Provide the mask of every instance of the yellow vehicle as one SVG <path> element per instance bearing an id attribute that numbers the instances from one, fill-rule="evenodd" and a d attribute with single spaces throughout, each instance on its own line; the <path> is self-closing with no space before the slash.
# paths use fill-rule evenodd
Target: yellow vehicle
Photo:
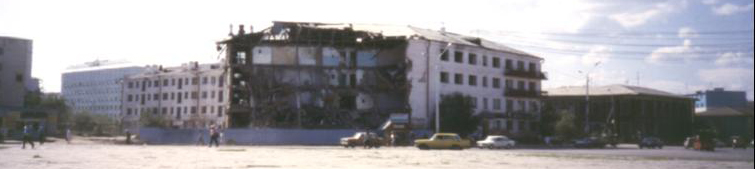
<path id="1" fill-rule="evenodd" d="M 438 133 L 434 135 L 429 139 L 421 139 L 415 141 L 415 146 L 421 150 L 436 149 L 450 149 L 459 150 L 471 147 L 470 141 L 462 139 L 459 135 L 451 133 Z"/>

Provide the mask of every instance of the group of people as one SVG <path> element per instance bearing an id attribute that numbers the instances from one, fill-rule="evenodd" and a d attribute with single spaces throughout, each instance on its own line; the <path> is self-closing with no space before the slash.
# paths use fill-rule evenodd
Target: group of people
<path id="1" fill-rule="evenodd" d="M 30 145 L 33 150 L 35 146 L 33 138 L 33 127 L 30 125 L 25 125 L 23 129 L 22 144 L 22 149 L 25 149 L 27 143 L 30 144 Z M 37 128 L 37 132 L 39 145 L 43 145 L 45 143 L 46 139 L 46 134 L 45 129 L 43 125 L 41 125 Z"/>

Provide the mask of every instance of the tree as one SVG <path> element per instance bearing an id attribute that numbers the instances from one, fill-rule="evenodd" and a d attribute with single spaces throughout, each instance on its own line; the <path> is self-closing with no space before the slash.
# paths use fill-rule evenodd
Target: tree
<path id="1" fill-rule="evenodd" d="M 557 135 L 558 136 L 562 139 L 566 140 L 570 140 L 579 136 L 580 135 L 580 131 L 576 125 L 575 122 L 575 118 L 574 114 L 567 111 L 562 111 L 560 114 L 559 112 L 560 118 L 558 121 L 555 125 L 555 131 Z"/>
<path id="2" fill-rule="evenodd" d="M 440 104 L 441 125 L 440 131 L 445 132 L 456 133 L 463 137 L 465 137 L 472 133 L 476 130 L 480 123 L 480 119 L 474 116 L 473 109 L 473 102 L 471 97 L 463 95 L 459 93 L 454 93 L 454 94 L 443 97 Z"/>
<path id="3" fill-rule="evenodd" d="M 151 112 L 144 112 L 146 113 L 141 113 L 140 118 L 140 122 L 141 126 L 146 127 L 164 128 L 168 128 L 170 126 L 170 122 L 166 117 L 162 115 L 154 114 Z"/>
<path id="4" fill-rule="evenodd" d="M 115 120 L 105 115 L 99 114 L 94 114 L 87 112 L 81 112 L 79 113 L 74 113 L 71 119 L 73 130 L 82 133 L 97 135 L 102 136 L 107 136 L 112 135 L 116 133 L 116 127 L 117 125 Z"/>

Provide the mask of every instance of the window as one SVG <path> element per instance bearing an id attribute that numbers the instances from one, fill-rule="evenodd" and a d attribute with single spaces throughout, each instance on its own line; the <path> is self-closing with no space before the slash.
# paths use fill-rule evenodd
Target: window
<path id="1" fill-rule="evenodd" d="M 15 78 L 17 82 L 22 83 L 24 82 L 24 78 L 23 74 L 19 73 L 17 73 Z"/>
<path id="2" fill-rule="evenodd" d="M 170 93 L 170 100 L 175 100 L 175 93 Z"/>
<path id="3" fill-rule="evenodd" d="M 513 84 L 512 80 L 507 79 L 506 81 L 505 79 L 505 88 L 507 89 L 511 89 L 513 88 Z"/>
<path id="4" fill-rule="evenodd" d="M 449 74 L 446 72 L 441 72 L 440 75 L 440 82 L 443 83 L 449 83 Z"/>
<path id="5" fill-rule="evenodd" d="M 477 77 L 474 75 L 470 75 L 468 80 L 468 84 L 471 86 L 477 86 Z"/>
<path id="6" fill-rule="evenodd" d="M 207 112 L 207 107 L 206 106 L 202 106 L 201 108 L 201 112 L 202 114 L 206 114 Z"/>
<path id="7" fill-rule="evenodd" d="M 501 110 L 501 99 L 493 99 L 493 109 L 496 110 Z"/>
<path id="8" fill-rule="evenodd" d="M 131 102 L 133 100 L 133 96 L 132 95 L 128 95 L 127 98 L 127 102 Z"/>
<path id="9" fill-rule="evenodd" d="M 483 110 L 488 110 L 488 98 L 483 98 Z"/>
<path id="10" fill-rule="evenodd" d="M 208 77 L 203 77 L 202 80 L 202 84 L 206 84 L 204 85 L 208 84 Z"/>
<path id="11" fill-rule="evenodd" d="M 163 80 L 163 86 L 169 86 L 169 81 L 170 80 L 167 79 Z"/>
<path id="12" fill-rule="evenodd" d="M 513 101 L 511 100 L 506 100 L 506 112 L 513 112 Z"/>
<path id="13" fill-rule="evenodd" d="M 160 98 L 159 94 L 153 94 L 153 100 L 160 100 Z"/>
<path id="14" fill-rule="evenodd" d="M 455 62 L 459 63 L 463 63 L 463 53 L 461 52 L 455 52 L 455 57 L 454 55 L 455 59 Z"/>
<path id="15" fill-rule="evenodd" d="M 223 110 L 224 110 L 222 106 L 218 106 L 217 109 L 218 107 L 218 117 L 222 117 L 223 115 Z"/>
<path id="16" fill-rule="evenodd" d="M 199 83 L 199 78 L 197 77 L 195 77 L 191 79 L 191 84 L 194 85 L 198 85 Z"/>
<path id="17" fill-rule="evenodd" d="M 212 76 L 210 82 L 211 85 L 214 85 L 216 82 L 216 77 L 214 76 Z"/>
<path id="18" fill-rule="evenodd" d="M 218 100 L 219 102 L 223 102 L 223 96 L 224 98 L 223 93 L 223 91 L 219 91 L 218 94 Z"/>
<path id="19" fill-rule="evenodd" d="M 474 109 L 478 109 L 478 98 L 474 97 L 473 97 L 471 99 L 472 104 L 472 108 Z"/>
<path id="20" fill-rule="evenodd" d="M 529 71 L 532 72 L 536 72 L 536 64 L 534 63 L 529 63 Z"/>
<path id="21" fill-rule="evenodd" d="M 156 80 L 153 82 L 153 86 L 155 87 L 159 87 L 160 86 L 159 81 L 160 80 Z"/>
<path id="22" fill-rule="evenodd" d="M 171 79 L 171 86 L 175 86 L 176 84 L 176 79 Z"/>
<path id="23" fill-rule="evenodd" d="M 496 88 L 497 89 L 501 87 L 500 84 L 500 79 L 498 78 L 493 78 L 492 84 L 493 88 Z"/>
<path id="24" fill-rule="evenodd" d="M 162 109 L 162 113 L 163 115 L 167 114 L 168 111 L 166 107 L 163 107 Z"/>
<path id="25" fill-rule="evenodd" d="M 163 100 L 168 100 L 168 93 L 163 93 Z"/>
<path id="26" fill-rule="evenodd" d="M 459 85 L 463 85 L 464 80 L 463 79 L 463 75 L 461 74 L 455 74 L 455 77 L 454 78 L 455 84 Z"/>
<path id="27" fill-rule="evenodd" d="M 129 89 L 133 88 L 133 82 L 128 82 L 128 89 Z"/>
<path id="28" fill-rule="evenodd" d="M 500 66 L 500 58 L 496 57 L 493 57 L 492 60 L 493 63 L 492 64 L 494 68 L 500 68 L 501 64 Z"/>
<path id="29" fill-rule="evenodd" d="M 517 88 L 518 87 L 517 89 L 520 90 L 525 90 L 525 83 L 522 81 L 518 81 L 517 85 L 518 84 Z"/>
<path id="30" fill-rule="evenodd" d="M 207 96 L 207 91 L 203 91 L 202 94 L 202 99 L 206 99 L 208 95 Z"/>
<path id="31" fill-rule="evenodd" d="M 512 66 L 513 66 L 512 60 L 508 59 L 506 59 L 506 64 L 505 62 L 506 66 L 505 64 L 505 69 L 510 70 L 514 69 L 513 68 Z"/>
<path id="32" fill-rule="evenodd" d="M 476 54 L 470 53 L 469 54 L 468 59 L 468 63 L 471 65 L 477 65 L 477 59 Z"/>
<path id="33" fill-rule="evenodd" d="M 524 63 L 523 61 L 517 61 L 517 70 L 525 70 Z"/>
<path id="34" fill-rule="evenodd" d="M 443 61 L 448 61 L 449 59 L 449 55 L 447 50 L 446 49 L 442 49 L 441 51 L 440 49 L 441 57 L 440 59 Z"/>
<path id="35" fill-rule="evenodd" d="M 487 56 L 483 55 L 482 58 L 482 66 L 486 67 L 487 65 L 488 60 Z"/>
<path id="36" fill-rule="evenodd" d="M 216 93 L 213 91 L 211 91 L 210 94 L 211 95 L 210 98 L 213 99 L 215 98 Z"/>
<path id="37" fill-rule="evenodd" d="M 513 128 L 513 121 L 511 120 L 507 120 L 506 124 L 506 128 L 509 130 L 512 130 Z"/>
<path id="38" fill-rule="evenodd" d="M 529 82 L 529 88 L 527 88 L 531 91 L 536 91 L 537 86 L 536 85 L 534 82 Z"/>
<path id="39" fill-rule="evenodd" d="M 197 95 L 200 93 L 196 92 L 191 92 L 191 99 L 198 99 L 199 96 Z"/>
<path id="40" fill-rule="evenodd" d="M 192 106 L 190 109 L 191 114 L 196 114 L 197 112 L 197 107 Z"/>
<path id="41" fill-rule="evenodd" d="M 219 87 L 223 87 L 224 81 L 224 77 L 220 76 L 222 77 L 219 77 L 219 82 L 218 80 L 219 86 Z"/>
<path id="42" fill-rule="evenodd" d="M 180 93 L 177 93 L 177 103 L 179 103 L 179 105 L 182 101 L 182 93 L 178 92 Z"/>
<path id="43" fill-rule="evenodd" d="M 178 81 L 178 89 L 182 89 L 183 81 L 183 79 L 179 78 Z"/>
<path id="44" fill-rule="evenodd" d="M 488 81 L 487 77 L 483 77 L 482 80 L 482 86 L 484 87 L 488 87 L 488 83 L 487 79 Z"/>

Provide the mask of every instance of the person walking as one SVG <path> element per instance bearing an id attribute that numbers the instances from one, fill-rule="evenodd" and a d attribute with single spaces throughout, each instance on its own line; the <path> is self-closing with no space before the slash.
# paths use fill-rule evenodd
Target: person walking
<path id="1" fill-rule="evenodd" d="M 38 129 L 39 139 L 39 144 L 40 146 L 44 144 L 46 140 L 46 134 L 45 130 L 44 125 L 40 125 Z"/>
<path id="2" fill-rule="evenodd" d="M 23 129 L 23 134 L 22 149 L 25 149 L 27 143 L 29 143 L 31 146 L 33 150 L 34 148 L 34 142 L 32 141 L 31 134 L 31 127 L 29 125 L 25 125 Z"/>
<path id="3" fill-rule="evenodd" d="M 209 147 L 212 147 L 213 143 L 214 143 L 216 147 L 219 147 L 219 140 L 220 134 L 214 126 L 210 128 L 210 138 Z"/>
<path id="4" fill-rule="evenodd" d="M 72 134 L 70 128 L 68 128 L 67 130 L 66 128 L 65 137 L 66 141 L 69 145 L 70 143 L 72 138 Z"/>
<path id="5" fill-rule="evenodd" d="M 129 145 L 131 144 L 131 135 L 132 135 L 130 131 L 129 131 L 127 128 L 125 132 L 126 136 L 126 144 Z"/>

